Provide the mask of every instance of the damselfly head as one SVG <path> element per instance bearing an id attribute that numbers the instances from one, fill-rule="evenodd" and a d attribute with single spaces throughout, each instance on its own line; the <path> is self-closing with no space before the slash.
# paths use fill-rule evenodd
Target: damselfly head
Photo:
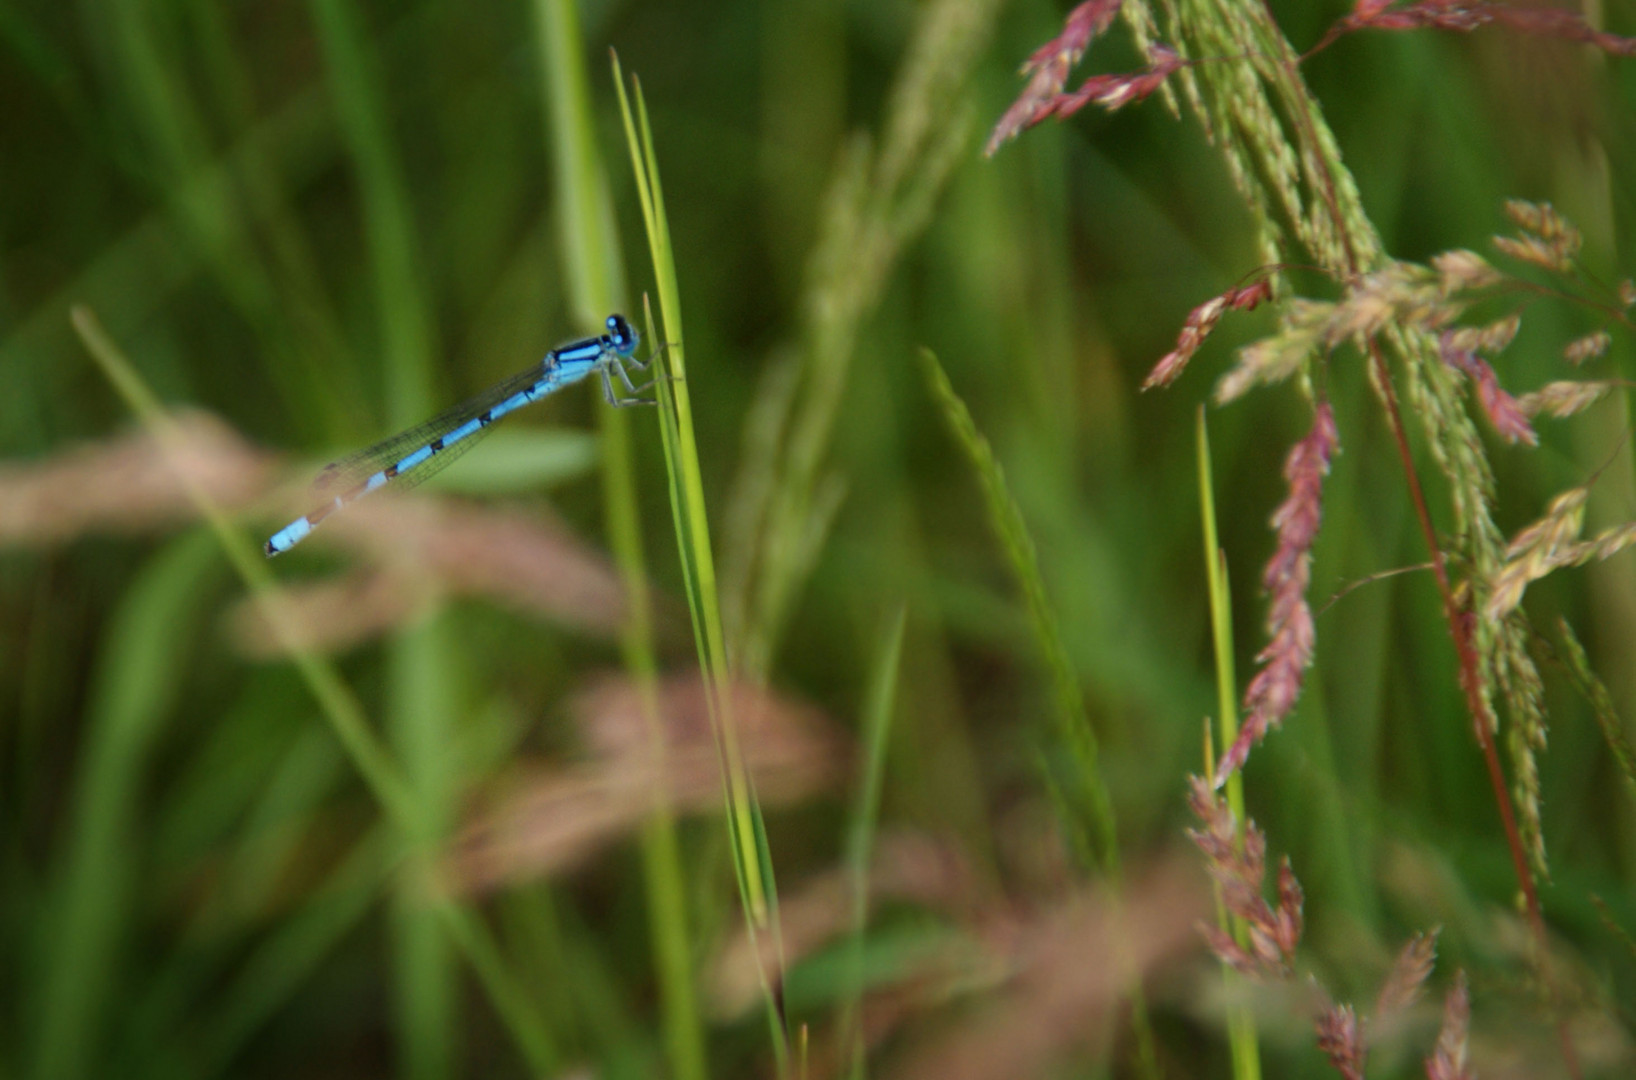
<path id="1" fill-rule="evenodd" d="M 625 357 L 633 355 L 638 345 L 639 335 L 622 314 L 609 315 L 606 323 L 608 331 L 607 336 L 616 352 Z"/>

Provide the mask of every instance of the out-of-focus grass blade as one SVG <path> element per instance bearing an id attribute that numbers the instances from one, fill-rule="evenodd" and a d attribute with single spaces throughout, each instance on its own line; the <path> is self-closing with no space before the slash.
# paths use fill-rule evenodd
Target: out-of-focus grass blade
<path id="1" fill-rule="evenodd" d="M 864 936 L 869 910 L 869 865 L 877 825 L 891 723 L 894 709 L 902 643 L 906 622 L 906 608 L 900 606 L 886 628 L 876 651 L 863 712 L 863 762 L 847 837 L 847 865 L 851 881 L 852 929 L 848 950 L 848 970 L 837 1028 L 840 1038 L 850 1042 L 837 1047 L 840 1060 L 850 1059 L 853 1080 L 862 1080 L 865 1068 L 865 1049 L 857 1021 L 864 974 Z"/>
<path id="2" fill-rule="evenodd" d="M 1625 731 L 1608 689 L 1591 668 L 1585 651 L 1566 619 L 1560 619 L 1559 626 L 1567 672 L 1574 687 L 1586 700 L 1629 792 L 1636 792 L 1636 751 Z"/>
<path id="3" fill-rule="evenodd" d="M 385 385 L 388 421 L 395 430 L 408 427 L 430 411 L 435 308 L 422 281 L 414 220 L 399 152 L 391 133 L 386 88 L 357 8 L 350 0 L 311 0 L 310 5 L 328 82 L 357 180 L 370 268 L 374 311 L 387 370 Z M 412 863 L 432 858 L 455 815 L 454 782 L 446 749 L 454 740 L 455 699 L 448 650 L 438 645 L 440 616 L 433 610 L 421 624 L 394 635 L 389 647 L 386 729 L 400 760 L 415 812 L 408 822 Z M 453 1009 L 457 984 L 449 944 L 436 912 L 424 902 L 422 866 L 415 865 L 402 879 L 391 905 L 395 962 L 392 969 L 400 1066 L 412 1080 L 439 1080 L 452 1075 L 458 1039 Z"/>
<path id="4" fill-rule="evenodd" d="M 360 704 L 332 667 L 302 647 L 300 631 L 290 624 L 282 606 L 269 601 L 274 585 L 266 559 L 234 528 L 218 505 L 185 474 L 182 482 L 231 565 L 249 589 L 264 618 L 316 700 L 324 716 L 372 795 L 406 838 L 419 835 L 419 807 L 397 765 L 368 724 Z M 543 1073 L 553 1069 L 557 1056 L 549 1033 L 539 1025 L 537 1014 L 506 967 L 491 936 L 472 912 L 435 890 L 423 890 L 423 903 L 438 915 L 448 933 L 464 951 L 499 1016 L 534 1070 Z M 177 443 L 173 424 L 154 395 L 88 308 L 76 307 L 72 322 L 82 341 L 116 390 L 168 453 Z"/>
<path id="5" fill-rule="evenodd" d="M 1101 770 L 1098 742 L 1052 608 L 1046 594 L 1034 543 L 995 455 L 932 352 L 923 348 L 919 353 L 923 373 L 949 427 L 976 472 L 990 521 L 1026 600 L 1034 635 L 1055 690 L 1058 735 L 1071 755 L 1075 770 L 1073 792 L 1057 792 L 1072 812 L 1065 823 L 1072 835 L 1086 828 L 1091 832 L 1090 853 L 1111 886 L 1117 889 L 1123 881 L 1113 804 Z M 1142 989 L 1138 982 L 1130 987 L 1131 1022 L 1137 1045 L 1138 1063 L 1146 1077 L 1158 1076 L 1157 1056 Z"/>
<path id="6" fill-rule="evenodd" d="M 104 1046 L 103 1018 L 114 992 L 121 940 L 132 917 L 132 893 L 138 864 L 137 827 L 142 782 L 166 715 L 170 711 L 205 605 L 221 582 L 224 567 L 208 532 L 195 532 L 169 544 L 137 577 L 112 615 L 91 682 L 91 701 L 70 803 L 64 858 L 53 887 L 51 933 L 42 954 L 33 1075 L 41 1080 L 57 1080 L 90 1075 Z"/>
<path id="7" fill-rule="evenodd" d="M 621 302 L 625 291 L 623 263 L 607 175 L 597 147 L 597 136 L 577 5 L 571 0 L 535 0 L 534 9 L 537 26 L 545 104 L 551 119 L 549 144 L 557 185 L 558 222 L 574 313 L 584 331 L 600 328 L 601 320 Z"/>
<path id="8" fill-rule="evenodd" d="M 1072 800 L 1083 820 L 1073 824 L 1075 831 L 1088 826 L 1094 838 L 1091 849 L 1096 863 L 1113 881 L 1120 879 L 1117 834 L 1112 801 L 1100 770 L 1098 741 L 1092 728 L 1078 681 L 1069 661 L 1054 614 L 1047 598 L 1033 541 L 987 439 L 981 434 L 963 401 L 958 397 L 934 354 L 923 348 L 919 354 L 927 383 L 951 431 L 974 470 L 983 493 L 989 521 L 1023 593 L 1037 645 L 1053 682 L 1058 733 L 1075 762 L 1077 795 Z"/>
<path id="9" fill-rule="evenodd" d="M 436 911 L 425 904 L 427 882 L 455 820 L 459 778 L 452 749 L 460 735 L 453 719 L 462 713 L 453 668 L 453 635 L 444 617 L 435 613 L 395 633 L 388 650 L 386 724 L 414 788 L 419 806 L 415 833 L 409 837 L 410 858 L 406 873 L 400 874 L 388 908 L 395 949 L 393 979 L 403 1074 L 418 1080 L 435 1080 L 453 1074 L 458 1045 L 454 1006 L 459 985 L 449 941 Z"/>

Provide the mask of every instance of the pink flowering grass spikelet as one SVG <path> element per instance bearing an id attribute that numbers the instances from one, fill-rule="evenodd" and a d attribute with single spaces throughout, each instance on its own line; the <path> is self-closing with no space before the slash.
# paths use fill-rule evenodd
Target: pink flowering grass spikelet
<path id="1" fill-rule="evenodd" d="M 1173 349 L 1158 361 L 1141 385 L 1141 391 L 1166 386 L 1178 378 L 1191 358 L 1212 332 L 1222 316 L 1229 310 L 1243 311 L 1252 309 L 1272 297 L 1271 279 L 1262 278 L 1247 285 L 1237 286 L 1195 308 L 1188 316 Z"/>
<path id="2" fill-rule="evenodd" d="M 1439 352 L 1445 363 L 1468 376 L 1476 387 L 1479 405 L 1498 433 L 1510 443 L 1525 443 L 1531 446 L 1537 445 L 1538 437 L 1528 420 L 1527 413 L 1517 399 L 1502 388 L 1492 367 L 1477 356 L 1474 349 L 1461 347 L 1461 342 L 1454 332 L 1446 331 L 1439 338 Z"/>
<path id="3" fill-rule="evenodd" d="M 984 154 L 991 157 L 1005 142 L 1052 117 L 1065 118 L 1094 103 L 1111 112 L 1147 98 L 1157 91 L 1171 74 L 1189 63 L 1175 50 L 1158 42 L 1147 46 L 1147 67 L 1135 72 L 1104 74 L 1088 77 L 1076 91 L 1064 92 L 1068 76 L 1095 36 L 1105 32 L 1120 9 L 1120 0 L 1091 0 L 1076 7 L 1066 19 L 1063 33 L 1038 49 L 1022 67 L 1022 73 L 1030 78 L 1026 89 L 998 121 L 985 146 Z"/>
<path id="4" fill-rule="evenodd" d="M 1138 72 L 1105 74 L 1089 77 L 1075 92 L 1057 95 L 1049 102 L 1049 108 L 1032 121 L 1030 126 L 1052 116 L 1065 118 L 1094 103 L 1112 112 L 1128 104 L 1144 100 L 1158 90 L 1168 76 L 1183 66 L 1185 62 L 1178 53 L 1166 46 L 1155 44 L 1150 51 L 1150 65 Z"/>
<path id="5" fill-rule="evenodd" d="M 1438 931 L 1417 935 L 1402 948 L 1378 995 L 1373 1014 L 1362 1019 L 1352 1005 L 1329 1002 L 1323 1007 L 1316 1022 L 1317 1044 L 1344 1080 L 1364 1080 L 1368 1055 L 1372 1047 L 1380 1043 L 1383 1034 L 1399 1026 L 1408 1010 L 1419 997 L 1435 963 Z M 1321 995 L 1324 991 L 1315 983 Z"/>
<path id="6" fill-rule="evenodd" d="M 1277 881 L 1277 906 L 1268 903 L 1263 894 L 1266 865 L 1266 836 L 1253 821 L 1247 823 L 1242 843 L 1237 839 L 1236 820 L 1226 802 L 1203 777 L 1190 777 L 1189 807 L 1204 827 L 1187 833 L 1206 858 L 1208 870 L 1221 891 L 1222 902 L 1229 914 L 1245 921 L 1248 941 L 1247 947 L 1218 927 L 1200 922 L 1198 929 L 1220 960 L 1242 973 L 1264 978 L 1285 979 L 1293 973 L 1294 955 L 1304 929 L 1304 895 L 1286 857 L 1280 864 Z"/>
<path id="7" fill-rule="evenodd" d="M 1032 54 L 1021 70 L 1030 80 L 1023 93 L 1001 118 L 985 147 L 985 155 L 992 156 L 1000 146 L 1024 130 L 1041 122 L 1053 113 L 1055 100 L 1063 91 L 1069 74 L 1080 59 L 1094 37 L 1106 31 L 1118 13 L 1122 0 L 1088 0 L 1072 10 L 1065 21 L 1062 34 L 1044 44 Z"/>
<path id="8" fill-rule="evenodd" d="M 1435 965 L 1439 930 L 1435 929 L 1430 932 L 1416 935 L 1400 951 L 1392 968 L 1377 997 L 1371 1023 L 1377 1027 L 1394 1021 L 1411 1007 L 1420 996 Z"/>
<path id="9" fill-rule="evenodd" d="M 1469 1062 L 1469 1044 L 1470 998 L 1464 971 L 1457 974 L 1453 986 L 1447 995 L 1441 1031 L 1433 1054 L 1425 1060 L 1425 1070 L 1428 1080 L 1475 1080 L 1476 1074 L 1471 1070 Z"/>
<path id="10" fill-rule="evenodd" d="M 1244 704 L 1247 714 L 1237 737 L 1220 762 L 1214 779 L 1218 787 L 1244 763 L 1252 746 L 1293 709 L 1312 658 L 1315 638 L 1312 613 L 1306 595 L 1310 579 L 1311 553 L 1321 519 L 1322 481 L 1339 446 L 1332 406 L 1323 401 L 1317 406 L 1311 431 L 1290 450 L 1283 472 L 1290 492 L 1271 518 L 1279 543 L 1264 572 L 1263 584 L 1271 599 L 1267 623 L 1270 641 L 1257 658 L 1263 665 L 1246 690 Z"/>
<path id="11" fill-rule="evenodd" d="M 1329 1058 L 1330 1062 L 1345 1080 L 1364 1080 L 1364 1063 L 1366 1055 L 1358 1019 L 1351 1005 L 1335 1005 L 1326 1010 L 1319 1019 L 1317 1027 L 1318 1048 Z"/>
<path id="12" fill-rule="evenodd" d="M 1333 26 L 1318 48 L 1326 46 L 1341 35 L 1362 30 L 1406 30 L 1429 29 L 1456 32 L 1470 32 L 1486 26 L 1502 26 L 1528 35 L 1552 37 L 1587 45 L 1615 55 L 1636 56 L 1636 39 L 1595 30 L 1579 13 L 1553 8 L 1515 5 L 1484 0 L 1425 0 L 1399 5 L 1396 0 L 1356 0 L 1353 11 Z"/>

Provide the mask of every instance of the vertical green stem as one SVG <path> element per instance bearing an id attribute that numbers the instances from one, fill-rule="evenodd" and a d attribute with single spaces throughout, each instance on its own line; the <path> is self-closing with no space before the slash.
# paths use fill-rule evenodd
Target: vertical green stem
<path id="1" fill-rule="evenodd" d="M 681 567 L 723 776 L 727 818 L 738 885 L 754 950 L 780 1075 L 789 1072 L 789 1049 L 780 1000 L 769 979 L 782 980 L 782 950 L 770 856 L 761 813 L 744 760 L 731 707 L 730 678 L 703 485 L 693 427 L 675 263 L 650 125 L 639 82 L 635 84 L 635 113 L 616 57 L 613 64 L 624 124 L 654 267 L 662 317 L 665 365 L 656 384 L 661 428 Z M 774 968 L 770 976 L 759 933 L 769 931 Z M 647 311 L 647 324 L 652 337 L 652 317 Z"/>
<path id="2" fill-rule="evenodd" d="M 863 1080 L 865 1057 L 859 1014 L 863 977 L 863 941 L 869 910 L 869 866 L 876 830 L 907 610 L 900 606 L 882 636 L 863 709 L 863 768 L 859 780 L 846 844 L 846 864 L 851 881 L 852 933 L 848 948 L 848 961 L 837 1031 L 842 1043 L 837 1045 L 837 1060 L 850 1060 L 852 1080 Z"/>
<path id="3" fill-rule="evenodd" d="M 576 3 L 571 0 L 537 0 L 535 7 L 546 100 L 552 124 L 549 146 L 555 169 L 563 254 L 576 320 L 590 327 L 620 304 L 623 272 L 606 172 L 599 154 Z M 667 1056 L 675 1080 L 703 1080 L 707 1074 L 704 1031 L 694 993 L 693 964 L 681 853 L 667 789 L 654 785 L 651 814 L 642 831 L 641 852 Z M 622 660 L 640 694 L 658 772 L 663 776 L 666 738 L 658 709 L 649 584 L 642 541 L 629 413 L 605 404 L 598 409 L 604 510 L 608 535 L 629 607 L 620 637 Z"/>
<path id="4" fill-rule="evenodd" d="M 1232 644 L 1230 595 L 1225 557 L 1219 546 L 1213 494 L 1210 454 L 1204 408 L 1201 404 L 1197 414 L 1198 476 L 1204 532 L 1204 544 L 1217 684 L 1220 746 L 1231 746 L 1237 735 L 1237 689 Z M 1228 1012 L 1228 1029 L 1235 1080 L 1260 1080 L 1259 1040 L 1254 1019 L 1248 1005 L 1241 1000 L 1241 976 L 1224 965 L 1223 970 Z M 1237 823 L 1239 845 L 1243 843 L 1246 825 L 1241 774 L 1235 771 L 1227 781 L 1226 796 Z M 1218 886 L 1216 890 L 1218 922 L 1242 945 L 1248 945 L 1248 928 L 1243 918 L 1229 917 Z M 1215 754 L 1207 738 L 1203 776 L 1213 775 Z"/>

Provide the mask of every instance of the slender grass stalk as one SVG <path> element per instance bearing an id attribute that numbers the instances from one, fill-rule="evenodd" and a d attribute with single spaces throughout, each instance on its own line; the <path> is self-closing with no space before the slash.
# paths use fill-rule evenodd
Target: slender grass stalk
<path id="1" fill-rule="evenodd" d="M 411 840 L 421 835 L 421 809 L 397 763 L 369 726 L 360 703 L 332 667 L 304 646 L 300 629 L 275 596 L 276 587 L 265 558 L 239 533 L 207 492 L 183 471 L 180 477 L 189 497 L 249 591 L 253 603 L 281 649 L 291 660 L 366 786 L 401 834 Z M 420 901 L 442 921 L 444 928 L 466 955 L 494 1007 L 534 1071 L 552 1072 L 558 1059 L 552 1040 L 510 972 L 483 923 L 434 885 L 421 891 Z M 74 308 L 73 325 L 100 369 L 168 456 L 179 457 L 178 432 L 156 397 L 88 308 Z"/>
<path id="2" fill-rule="evenodd" d="M 1060 737 L 1072 756 L 1077 774 L 1070 802 L 1077 818 L 1072 827 L 1090 831 L 1090 855 L 1104 874 L 1117 883 L 1120 877 L 1116 822 L 1111 798 L 1101 774 L 1098 741 L 1045 589 L 1033 540 L 991 447 L 952 386 L 935 355 L 924 348 L 919 353 L 927 385 L 957 443 L 967 457 L 982 490 L 989 523 L 1000 543 L 1009 567 L 1022 592 L 1037 646 L 1051 681 L 1055 702 L 1054 716 Z"/>
<path id="3" fill-rule="evenodd" d="M 577 8 L 573 0 L 537 0 L 535 7 L 546 98 L 552 123 L 549 145 L 555 165 L 563 257 L 576 317 L 583 327 L 596 326 L 607 313 L 622 305 L 623 269 L 607 175 L 599 153 Z M 707 1073 L 704 1029 L 695 997 L 686 890 L 673 812 L 665 786 L 653 785 L 651 814 L 642 831 L 641 850 L 648 911 L 670 1074 L 678 1080 L 703 1080 Z M 604 404 L 598 408 L 604 509 L 607 533 L 627 600 L 627 618 L 619 633 L 623 663 L 640 695 L 652 753 L 663 776 L 667 738 L 659 715 L 650 590 L 642 539 L 629 412 Z"/>
<path id="4" fill-rule="evenodd" d="M 895 703 L 902 644 L 906 622 L 906 608 L 900 605 L 883 631 L 868 684 L 863 713 L 863 763 L 847 833 L 846 862 L 851 883 L 852 923 L 847 972 L 837 1027 L 838 1037 L 837 1060 L 849 1060 L 852 1080 L 864 1080 L 866 1060 L 860 1020 L 863 973 L 863 942 L 869 910 L 869 861 L 874 845 L 890 732 Z"/>
<path id="5" fill-rule="evenodd" d="M 1586 652 L 1566 619 L 1558 619 L 1558 628 L 1562 643 L 1561 657 L 1570 682 L 1585 700 L 1599 729 L 1628 792 L 1636 792 L 1636 750 L 1624 730 L 1611 695 L 1606 686 L 1591 668 Z"/>
<path id="6" fill-rule="evenodd" d="M 1208 435 L 1203 405 L 1197 412 L 1197 461 L 1218 702 L 1218 738 L 1223 749 L 1232 745 L 1237 736 L 1238 698 L 1232 641 L 1230 589 L 1224 551 L 1219 546 Z M 1240 1000 L 1241 976 L 1224 964 L 1223 977 L 1228 1005 L 1228 1033 L 1235 1080 L 1260 1080 L 1259 1044 L 1254 1017 L 1247 1003 Z M 1226 798 L 1236 820 L 1240 847 L 1244 841 L 1246 824 L 1241 773 L 1236 771 L 1227 780 Z M 1218 922 L 1243 946 L 1249 945 L 1249 928 L 1244 919 L 1228 915 L 1218 882 L 1215 887 Z M 1216 753 L 1206 730 L 1203 776 L 1214 776 Z"/>
<path id="7" fill-rule="evenodd" d="M 1101 771 L 1098 742 L 1044 586 L 1034 542 L 991 447 L 930 349 L 919 352 L 924 377 L 957 443 L 965 453 L 982 489 L 989 523 L 998 538 L 1027 605 L 1034 637 L 1051 679 L 1056 706 L 1053 712 L 1059 738 L 1068 750 L 1074 766 L 1071 791 L 1057 793 L 1068 812 L 1064 823 L 1115 891 L 1123 884 L 1112 799 Z M 1137 1042 L 1138 1061 L 1147 1077 L 1158 1076 L 1157 1054 L 1142 989 L 1138 983 L 1131 985 L 1132 1026 Z"/>
<path id="8" fill-rule="evenodd" d="M 723 778 L 731 849 L 749 931 L 756 950 L 758 970 L 781 1075 L 789 1069 L 789 1040 L 781 1008 L 761 955 L 761 933 L 770 931 L 776 978 L 782 982 L 782 950 L 770 856 L 761 811 L 743 756 L 731 703 L 731 677 L 721 621 L 721 609 L 691 411 L 676 271 L 650 124 L 639 81 L 633 79 L 635 114 L 615 55 L 613 69 L 660 299 L 662 338 L 654 333 L 651 307 L 644 310 L 650 339 L 663 341 L 665 365 L 656 382 L 662 438 L 681 565 Z"/>
<path id="9" fill-rule="evenodd" d="M 439 1080 L 453 1074 L 458 1046 L 455 1006 L 458 984 L 450 942 L 436 912 L 428 908 L 423 896 L 456 815 L 459 777 L 448 749 L 459 737 L 451 720 L 460 713 L 450 660 L 454 650 L 444 618 L 434 609 L 396 632 L 388 643 L 384 714 L 387 731 L 414 791 L 417 834 L 410 838 L 411 873 L 401 874 L 389 902 L 389 922 L 394 952 L 393 986 L 396 994 L 396 1023 L 402 1061 L 401 1075 L 417 1080 Z"/>

